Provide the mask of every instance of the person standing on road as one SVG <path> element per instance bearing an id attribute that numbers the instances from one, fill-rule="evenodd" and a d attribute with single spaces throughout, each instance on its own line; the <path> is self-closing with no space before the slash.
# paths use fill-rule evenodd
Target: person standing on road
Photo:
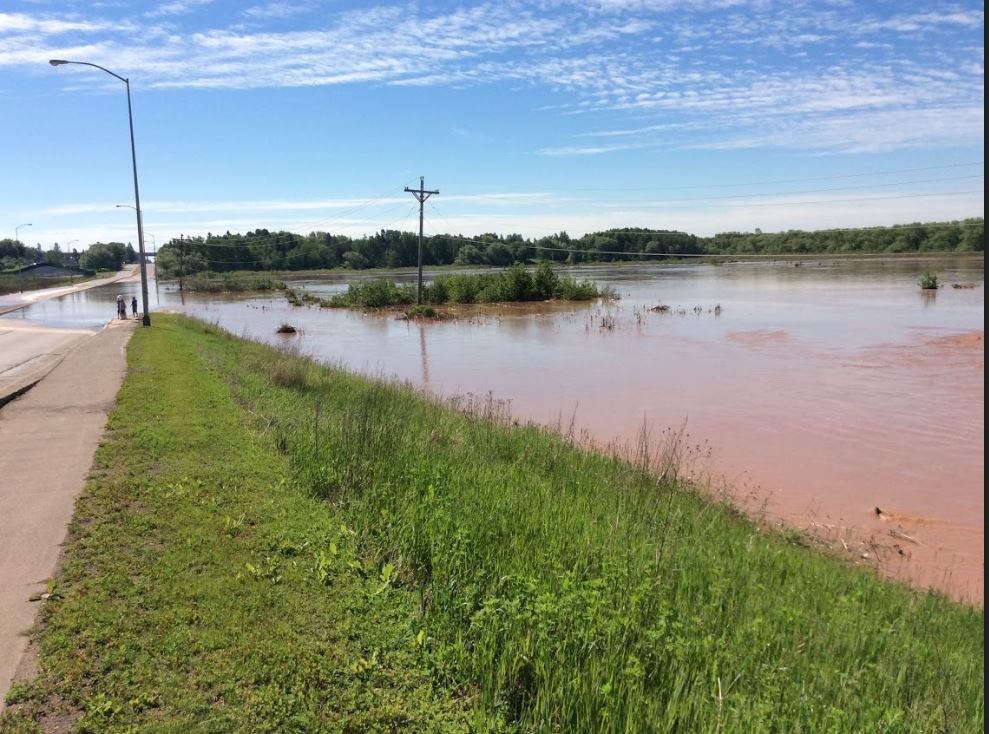
<path id="1" fill-rule="evenodd" d="M 133 316 L 136 319 L 138 315 L 138 302 L 136 296 L 132 296 L 131 305 Z"/>
<path id="2" fill-rule="evenodd" d="M 118 294 L 116 299 L 117 307 L 117 315 L 119 319 L 126 319 L 126 307 L 124 298 L 122 294 Z"/>

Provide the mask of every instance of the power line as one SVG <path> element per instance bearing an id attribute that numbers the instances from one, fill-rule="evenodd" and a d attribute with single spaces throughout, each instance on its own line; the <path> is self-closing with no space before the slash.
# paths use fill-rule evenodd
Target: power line
<path id="1" fill-rule="evenodd" d="M 800 253 L 656 253 L 637 251 L 610 251 L 591 249 L 552 247 L 536 245 L 524 240 L 507 242 L 500 239 L 493 242 L 444 234 L 432 234 L 429 238 L 444 237 L 466 243 L 488 246 L 495 244 L 528 248 L 544 251 L 589 254 L 599 254 L 644 257 L 688 258 L 693 257 L 733 257 L 737 256 L 778 258 Z M 889 232 L 907 230 L 958 227 L 983 227 L 985 222 L 962 222 L 958 223 L 946 223 L 895 225 L 883 227 L 846 228 L 808 231 L 800 230 L 789 230 L 794 233 L 835 233 L 881 231 Z M 700 240 L 711 239 L 718 236 L 703 238 L 687 233 L 668 230 L 641 229 L 622 230 L 614 229 L 584 234 L 599 234 L 604 235 L 624 233 L 629 234 L 670 234 L 696 237 Z M 432 202 L 430 205 L 452 230 L 453 226 Z"/>
<path id="2" fill-rule="evenodd" d="M 984 165 L 984 160 L 964 163 L 948 164 L 934 166 L 894 169 L 882 171 L 825 176 L 715 184 L 699 184 L 668 186 L 623 187 L 545 187 L 550 191 L 654 191 L 694 189 L 729 188 L 735 188 L 743 186 L 755 186 L 816 181 L 823 181 L 918 172 L 968 167 L 979 165 Z M 497 196 L 497 194 L 474 193 L 468 192 L 467 195 L 482 196 Z"/>
<path id="3" fill-rule="evenodd" d="M 903 181 L 878 184 L 873 184 L 792 191 L 739 194 L 711 197 L 697 197 L 666 200 L 670 203 L 690 203 L 736 199 L 745 199 L 763 197 L 798 195 L 806 194 L 867 189 L 941 182 L 983 178 L 984 174 Z M 649 202 L 649 199 L 597 199 L 597 201 L 616 201 Z"/>
<path id="4" fill-rule="evenodd" d="M 862 197 L 839 199 L 818 200 L 812 201 L 784 202 L 771 202 L 747 204 L 746 206 L 758 207 L 771 206 L 791 206 L 809 204 L 845 203 L 858 202 L 878 201 L 941 196 L 950 196 L 974 193 L 984 193 L 984 189 L 970 190 L 915 194 L 872 197 Z M 725 205 L 728 206 L 738 206 L 736 205 Z"/>
<path id="5" fill-rule="evenodd" d="M 291 230 L 279 230 L 268 234 L 251 234 L 243 237 L 239 243 L 233 243 L 219 242 L 215 240 L 209 240 L 203 235 L 197 235 L 203 238 L 203 244 L 212 247 L 218 247 L 239 248 L 245 245 L 249 246 L 257 244 L 269 244 L 278 245 L 277 238 L 286 235 L 302 237 L 308 236 Z M 387 214 L 403 207 L 406 203 L 403 201 L 384 210 L 381 214 Z M 231 234 L 209 234 L 214 238 L 238 237 L 241 235 Z M 192 241 L 196 238 L 190 237 L 187 241 Z M 406 215 L 399 219 L 405 219 Z"/>

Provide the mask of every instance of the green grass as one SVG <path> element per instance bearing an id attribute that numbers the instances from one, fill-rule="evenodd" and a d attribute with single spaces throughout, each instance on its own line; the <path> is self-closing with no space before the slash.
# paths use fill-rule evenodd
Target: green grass
<path id="1" fill-rule="evenodd" d="M 228 273 L 220 274 L 208 274 L 198 273 L 185 279 L 183 284 L 184 288 L 192 291 L 214 293 L 279 290 L 285 290 L 287 287 L 284 282 L 265 276 L 244 274 L 236 275 Z"/>
<path id="2" fill-rule="evenodd" d="M 462 727 L 491 732 L 982 732 L 984 721 L 984 612 L 933 594 L 913 591 L 822 556 L 795 533 L 775 534 L 684 488 L 664 455 L 632 463 L 583 450 L 564 437 L 530 426 L 515 426 L 491 403 L 444 407 L 404 387 L 381 384 L 240 340 L 187 319 L 163 314 L 154 329 L 137 331 L 131 343 L 131 368 L 94 476 L 78 508 L 56 601 L 46 602 L 41 644 L 43 673 L 5 722 L 27 726 L 60 701 L 80 712 L 89 730 L 196 731 L 447 731 Z"/>
<path id="3" fill-rule="evenodd" d="M 234 343 L 191 323 L 164 315 L 130 343 L 128 375 L 96 459 L 94 472 L 77 506 L 63 568 L 42 611 L 41 675 L 29 688 L 17 687 L 19 705 L 0 719 L 0 731 L 36 731 L 58 714 L 87 732 L 272 732 L 457 731 L 465 693 L 453 698 L 435 690 L 415 639 L 416 595 L 380 582 L 380 569 L 356 554 L 358 540 L 337 508 L 299 492 L 287 458 L 272 449 L 272 434 L 255 431 L 253 416 L 240 406 L 213 366 L 218 353 L 232 357 Z"/>
<path id="4" fill-rule="evenodd" d="M 578 281 L 569 275 L 559 276 L 548 262 L 541 262 L 532 273 L 519 264 L 497 272 L 473 274 L 454 274 L 437 276 L 423 287 L 422 301 L 429 305 L 520 302 L 550 300 L 586 301 L 598 298 L 617 298 L 617 294 L 609 287 L 599 288 L 590 280 Z M 346 292 L 322 299 L 291 291 L 287 293 L 288 300 L 295 306 L 313 302 L 325 307 L 343 308 L 352 307 L 373 309 L 414 304 L 417 300 L 415 286 L 411 284 L 397 284 L 390 280 L 378 279 L 351 283 Z"/>
<path id="5" fill-rule="evenodd" d="M 0 295 L 6 295 L 12 293 L 59 287 L 67 285 L 76 285 L 95 278 L 95 276 L 82 275 L 66 277 L 32 277 L 13 274 L 0 274 Z"/>
<path id="6" fill-rule="evenodd" d="M 930 271 L 926 271 L 920 278 L 919 283 L 921 289 L 928 290 L 935 290 L 940 287 L 940 283 L 936 274 Z"/>

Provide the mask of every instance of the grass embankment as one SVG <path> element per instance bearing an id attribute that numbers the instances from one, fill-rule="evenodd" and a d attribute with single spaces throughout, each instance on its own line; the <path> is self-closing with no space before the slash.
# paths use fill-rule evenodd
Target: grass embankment
<path id="1" fill-rule="evenodd" d="M 79 505 L 56 600 L 45 603 L 40 681 L 16 695 L 28 703 L 6 722 L 24 721 L 63 700 L 82 711 L 91 730 L 132 724 L 143 730 L 445 730 L 627 732 L 905 732 L 982 731 L 984 719 L 984 613 L 933 594 L 915 592 L 823 557 L 792 534 L 770 533 L 644 467 L 585 451 L 541 429 L 506 425 L 483 404 L 465 414 L 434 404 L 406 388 L 380 384 L 248 343 L 186 319 L 160 315 L 157 327 L 134 334 L 129 374 L 94 476 Z"/>
<path id="2" fill-rule="evenodd" d="M 614 298 L 618 296 L 609 288 L 599 288 L 590 280 L 578 281 L 569 275 L 559 276 L 549 263 L 543 262 L 531 273 L 519 264 L 499 272 L 474 274 L 457 274 L 437 276 L 423 287 L 423 303 L 432 306 L 451 304 L 502 303 L 552 300 L 585 301 L 603 297 Z M 390 280 L 378 279 L 350 284 L 346 292 L 324 299 L 289 290 L 286 295 L 291 304 L 316 303 L 322 307 L 341 308 L 351 307 L 378 308 L 416 304 L 416 287 L 412 284 L 399 285 Z"/>
<path id="3" fill-rule="evenodd" d="M 76 285 L 92 279 L 97 276 L 85 275 L 66 277 L 26 277 L 8 274 L 0 274 L 0 295 L 36 290 L 60 287 L 68 285 Z"/>

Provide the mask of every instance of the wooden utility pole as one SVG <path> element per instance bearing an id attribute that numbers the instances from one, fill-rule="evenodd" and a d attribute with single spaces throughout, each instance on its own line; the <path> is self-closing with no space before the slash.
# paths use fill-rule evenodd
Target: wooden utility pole
<path id="1" fill-rule="evenodd" d="M 184 234 L 180 234 L 179 243 L 180 263 L 179 286 L 180 293 L 183 289 L 184 263 L 185 247 Z"/>
<path id="2" fill-rule="evenodd" d="M 420 204 L 419 221 L 418 264 L 417 293 L 417 304 L 422 305 L 422 270 L 423 248 L 423 207 L 426 200 L 431 195 L 440 193 L 438 190 L 428 191 L 424 189 L 424 177 L 420 176 L 420 189 L 416 190 L 405 187 L 404 191 L 413 194 Z"/>

